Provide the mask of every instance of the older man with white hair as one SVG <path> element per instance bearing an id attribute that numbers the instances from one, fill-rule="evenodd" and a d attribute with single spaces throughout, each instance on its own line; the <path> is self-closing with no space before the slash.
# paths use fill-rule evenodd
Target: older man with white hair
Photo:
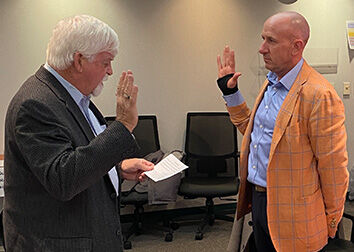
<path id="1" fill-rule="evenodd" d="M 132 158 L 135 154 L 137 147 L 132 132 L 137 123 L 138 115 L 136 104 L 138 90 L 131 71 L 123 72 L 120 78 L 116 94 L 116 121 L 107 127 L 103 116 L 90 100 L 91 95 L 98 95 L 103 87 L 103 81 L 113 73 L 111 64 L 118 51 L 118 37 L 112 28 L 96 18 L 86 15 L 79 15 L 59 21 L 54 30 L 47 47 L 47 62 L 35 74 L 25 81 L 10 103 L 6 117 L 5 134 L 5 184 L 4 221 L 5 244 L 8 251 L 122 251 L 122 236 L 119 217 L 119 189 L 121 179 L 144 180 L 144 171 L 153 169 L 153 164 L 143 159 Z"/>

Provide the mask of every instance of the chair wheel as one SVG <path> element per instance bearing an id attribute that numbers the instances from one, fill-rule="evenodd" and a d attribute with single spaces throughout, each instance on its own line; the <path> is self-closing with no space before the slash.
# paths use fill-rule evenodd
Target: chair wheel
<path id="1" fill-rule="evenodd" d="M 165 237 L 165 241 L 167 242 L 171 242 L 173 239 L 173 234 L 171 233 L 167 233 Z"/>
<path id="2" fill-rule="evenodd" d="M 195 239 L 196 240 L 202 240 L 203 238 L 203 233 L 199 232 L 197 234 L 196 232 Z"/>
<path id="3" fill-rule="evenodd" d="M 179 224 L 174 222 L 175 223 L 171 223 L 171 227 L 173 230 L 177 230 L 179 228 Z"/>
<path id="4" fill-rule="evenodd" d="M 131 241 L 125 241 L 124 244 L 124 249 L 127 250 L 131 249 L 132 248 L 132 244 Z"/>

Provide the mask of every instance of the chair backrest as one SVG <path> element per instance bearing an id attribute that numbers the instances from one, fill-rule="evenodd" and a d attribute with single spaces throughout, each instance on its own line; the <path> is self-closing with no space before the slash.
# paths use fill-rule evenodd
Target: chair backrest
<path id="1" fill-rule="evenodd" d="M 185 144 L 186 160 L 189 166 L 187 170 L 187 176 L 197 176 L 201 177 L 206 176 L 210 177 L 219 176 L 238 176 L 238 166 L 237 153 L 238 153 L 236 128 L 231 122 L 229 118 L 229 114 L 225 112 L 189 112 L 187 115 L 186 138 Z"/>
<path id="2" fill-rule="evenodd" d="M 133 134 L 140 148 L 139 153 L 138 153 L 140 157 L 143 157 L 150 153 L 158 151 L 160 149 L 160 145 L 158 133 L 157 120 L 156 115 L 139 115 L 138 119 L 138 123 L 134 130 L 133 129 Z M 108 125 L 115 120 L 115 117 L 114 117 L 108 116 L 110 117 L 105 117 L 106 121 L 107 121 Z"/>

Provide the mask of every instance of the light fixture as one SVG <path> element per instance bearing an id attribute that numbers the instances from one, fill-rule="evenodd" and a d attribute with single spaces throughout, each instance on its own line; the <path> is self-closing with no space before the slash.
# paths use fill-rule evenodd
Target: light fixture
<path id="1" fill-rule="evenodd" d="M 279 2 L 286 4 L 291 4 L 297 1 L 298 0 L 279 0 Z"/>

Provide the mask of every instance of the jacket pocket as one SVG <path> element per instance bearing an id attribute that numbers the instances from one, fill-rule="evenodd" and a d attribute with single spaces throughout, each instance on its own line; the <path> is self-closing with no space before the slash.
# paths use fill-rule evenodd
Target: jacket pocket
<path id="1" fill-rule="evenodd" d="M 44 246 L 42 251 L 47 252 L 55 252 L 59 251 L 72 252 L 91 252 L 92 250 L 92 239 L 90 238 L 86 238 L 82 237 L 78 238 L 76 237 L 72 237 L 74 238 L 46 238 L 44 241 Z"/>
<path id="2" fill-rule="evenodd" d="M 294 210 L 295 216 L 293 216 L 295 221 L 294 222 L 295 225 L 296 239 L 301 241 L 306 244 L 306 247 L 310 248 L 319 244 L 321 244 L 325 241 L 327 241 L 328 235 L 327 227 L 327 223 L 322 193 L 320 189 L 318 189 L 311 195 L 310 195 L 296 199 Z"/>

